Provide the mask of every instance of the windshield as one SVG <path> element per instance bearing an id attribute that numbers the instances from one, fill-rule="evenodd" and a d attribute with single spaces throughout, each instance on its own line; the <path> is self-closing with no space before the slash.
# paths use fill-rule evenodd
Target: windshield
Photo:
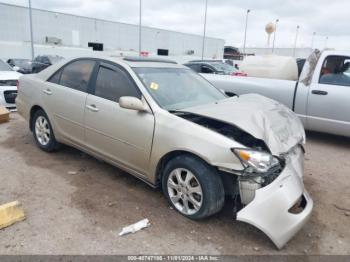
<path id="1" fill-rule="evenodd" d="M 13 71 L 13 69 L 9 66 L 11 65 L 9 65 L 3 61 L 1 59 L 0 62 L 0 71 Z"/>
<path id="2" fill-rule="evenodd" d="M 226 74 L 230 74 L 237 71 L 237 69 L 230 65 L 225 63 L 217 62 L 213 62 L 209 64 L 213 66 L 213 67 L 219 71 L 223 71 Z"/>
<path id="3" fill-rule="evenodd" d="M 227 97 L 199 75 L 189 69 L 177 68 L 133 68 L 133 69 L 143 83 L 147 90 L 161 107 L 167 110 L 179 110 L 185 108 L 214 102 Z"/>

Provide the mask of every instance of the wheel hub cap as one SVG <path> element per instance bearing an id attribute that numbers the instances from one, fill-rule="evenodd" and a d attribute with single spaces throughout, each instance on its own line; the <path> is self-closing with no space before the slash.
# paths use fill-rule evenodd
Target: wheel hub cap
<path id="1" fill-rule="evenodd" d="M 197 179 L 192 172 L 186 169 L 182 168 L 177 168 L 172 171 L 169 176 L 167 183 L 168 191 L 171 201 L 178 211 L 186 215 L 192 215 L 198 212 L 202 205 L 203 196 L 202 189 Z"/>
<path id="2" fill-rule="evenodd" d="M 50 140 L 51 131 L 50 130 L 49 124 L 45 117 L 41 116 L 40 116 L 36 119 L 35 126 L 35 131 L 36 137 L 39 143 L 44 146 L 48 144 Z"/>

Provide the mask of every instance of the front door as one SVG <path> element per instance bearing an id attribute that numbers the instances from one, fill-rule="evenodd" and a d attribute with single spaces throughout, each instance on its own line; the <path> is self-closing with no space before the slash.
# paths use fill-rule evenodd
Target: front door
<path id="1" fill-rule="evenodd" d="M 350 68 L 350 57 L 340 56 L 327 56 L 324 62 L 318 79 L 312 83 L 309 89 L 307 113 L 307 125 L 309 129 L 330 133 L 348 136 L 350 135 Z"/>
<path id="2" fill-rule="evenodd" d="M 118 66 L 110 63 L 101 62 L 96 76 L 95 77 L 93 94 L 89 94 L 86 101 L 85 122 L 85 132 L 87 145 L 93 150 L 122 166 L 132 169 L 143 175 L 148 167 L 152 143 L 154 124 L 154 117 L 151 111 L 147 112 L 143 112 L 121 108 L 118 102 L 120 97 L 125 96 L 133 96 L 141 99 L 141 93 L 127 71 Z"/>

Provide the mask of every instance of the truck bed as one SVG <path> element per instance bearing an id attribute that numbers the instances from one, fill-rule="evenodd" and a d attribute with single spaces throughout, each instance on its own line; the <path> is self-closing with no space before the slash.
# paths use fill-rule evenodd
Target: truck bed
<path id="1" fill-rule="evenodd" d="M 223 91 L 233 93 L 239 95 L 250 93 L 255 93 L 260 94 L 275 100 L 285 105 L 291 109 L 293 108 L 293 102 L 295 89 L 296 85 L 296 81 L 273 79 L 264 78 L 246 77 L 241 77 L 226 75 L 204 74 L 200 74 L 215 86 L 220 89 L 225 90 Z"/>

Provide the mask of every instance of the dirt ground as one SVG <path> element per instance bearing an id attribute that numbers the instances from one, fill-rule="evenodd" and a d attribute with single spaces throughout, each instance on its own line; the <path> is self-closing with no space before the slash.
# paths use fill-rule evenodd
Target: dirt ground
<path id="1" fill-rule="evenodd" d="M 28 219 L 0 231 L 0 254 L 184 254 L 320 254 L 350 254 L 350 213 L 339 208 L 350 209 L 350 139 L 314 133 L 308 133 L 305 173 L 305 185 L 314 201 L 315 205 L 311 220 L 302 229 L 282 250 L 278 251 L 269 239 L 260 231 L 250 225 L 232 220 L 232 206 L 228 203 L 222 212 L 208 219 L 198 222 L 187 219 L 171 209 L 160 191 L 152 188 L 128 174 L 118 169 L 84 154 L 77 150 L 67 147 L 56 153 L 48 154 L 38 149 L 27 125 L 21 117 L 13 112 L 10 123 L 0 124 L 0 204 L 16 200 L 22 203 Z M 128 236 L 118 237 L 121 228 L 147 217 L 152 225 L 148 228 Z M 74 170 L 76 174 L 69 173 Z"/>

